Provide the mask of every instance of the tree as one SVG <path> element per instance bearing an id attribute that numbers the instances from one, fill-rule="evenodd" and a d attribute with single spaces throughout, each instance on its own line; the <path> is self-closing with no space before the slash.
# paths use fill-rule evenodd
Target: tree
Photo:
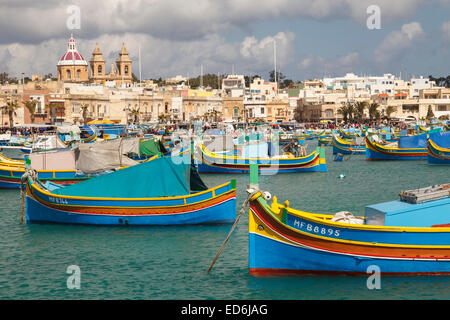
<path id="1" fill-rule="evenodd" d="M 428 110 L 427 114 L 426 119 L 430 120 L 434 118 L 435 117 L 433 112 L 432 107 L 430 104 L 428 107 Z"/>
<path id="2" fill-rule="evenodd" d="M 356 102 L 354 108 L 355 106 L 355 116 L 358 122 L 361 123 L 363 122 L 364 118 L 364 112 L 368 104 L 368 102 L 366 101 L 358 101 L 360 102 Z"/>
<path id="3" fill-rule="evenodd" d="M 33 124 L 35 120 L 35 114 L 37 102 L 36 100 L 29 100 L 25 102 L 24 105 L 28 110 L 30 114 L 31 123 Z"/>
<path id="4" fill-rule="evenodd" d="M 58 105 L 56 103 L 52 102 L 50 103 L 49 103 L 47 107 L 45 108 L 49 110 L 49 115 L 51 124 L 54 125 L 56 121 L 56 116 L 55 112 Z"/>
<path id="5" fill-rule="evenodd" d="M 396 110 L 396 108 L 392 106 L 388 106 L 385 111 L 387 118 L 390 119 L 391 114 L 395 112 Z"/>
<path id="6" fill-rule="evenodd" d="M 1 109 L 3 113 L 7 113 L 9 117 L 9 125 L 11 129 L 13 128 L 14 124 L 14 117 L 16 114 L 17 116 L 16 111 L 19 107 L 19 104 L 16 102 L 18 101 L 9 101 L 11 102 L 7 102 L 7 104 L 1 107 Z"/>
<path id="7" fill-rule="evenodd" d="M 348 102 L 347 105 L 348 118 L 350 122 L 353 122 L 355 114 L 356 114 L 356 109 L 354 104 L 350 102 Z"/>
<path id="8" fill-rule="evenodd" d="M 138 107 L 134 107 L 134 108 L 130 110 L 130 115 L 133 119 L 133 123 L 136 124 L 140 123 L 139 122 L 140 114 L 140 109 Z"/>
<path id="9" fill-rule="evenodd" d="M 282 73 L 277 71 L 276 74 L 277 76 L 275 80 L 275 70 L 274 70 L 269 73 L 269 81 L 272 82 L 276 82 L 280 83 L 286 78 Z"/>
<path id="10" fill-rule="evenodd" d="M 348 105 L 345 105 L 341 106 L 338 110 L 338 114 L 341 114 L 343 117 L 343 121 L 346 123 L 348 120 L 349 112 Z"/>
<path id="11" fill-rule="evenodd" d="M 82 104 L 80 108 L 82 112 L 83 123 L 86 127 L 87 123 L 87 118 L 89 117 L 87 117 L 89 109 L 89 104 Z"/>
<path id="12" fill-rule="evenodd" d="M 378 113 L 379 113 L 378 109 L 380 105 L 378 103 L 374 102 L 369 104 L 368 108 L 370 120 L 371 122 L 376 118 L 377 114 Z"/>

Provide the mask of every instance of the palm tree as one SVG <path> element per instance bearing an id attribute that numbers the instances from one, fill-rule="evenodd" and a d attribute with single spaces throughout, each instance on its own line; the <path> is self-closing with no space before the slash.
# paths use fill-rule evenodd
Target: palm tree
<path id="1" fill-rule="evenodd" d="M 55 110 L 58 105 L 56 103 L 52 102 L 45 108 L 48 109 L 50 111 L 49 113 L 51 124 L 54 125 L 55 123 L 56 114 L 55 116 Z"/>
<path id="2" fill-rule="evenodd" d="M 350 102 L 348 103 L 347 104 L 347 110 L 350 123 L 351 122 L 353 122 L 354 116 L 355 115 L 357 111 L 354 104 Z"/>
<path id="3" fill-rule="evenodd" d="M 80 108 L 82 112 L 83 123 L 86 127 L 87 123 L 87 117 L 89 109 L 89 104 L 82 104 Z"/>
<path id="4" fill-rule="evenodd" d="M 348 106 L 346 105 L 341 106 L 338 110 L 338 113 L 342 115 L 343 117 L 344 122 L 346 123 L 348 120 Z"/>
<path id="5" fill-rule="evenodd" d="M 377 116 L 377 112 L 379 115 L 379 113 L 378 109 L 380 105 L 378 103 L 374 102 L 369 104 L 368 108 L 370 120 L 372 122 L 374 118 L 378 117 Z"/>
<path id="6" fill-rule="evenodd" d="M 9 117 L 9 123 L 10 129 L 12 129 L 14 125 L 14 115 L 18 115 L 16 113 L 16 111 L 19 107 L 19 103 L 18 105 L 17 101 L 9 101 L 11 102 L 7 102 L 7 104 L 1 107 L 3 113 L 7 113 Z"/>
<path id="7" fill-rule="evenodd" d="M 35 120 L 35 116 L 37 101 L 35 100 L 29 100 L 25 102 L 24 105 L 28 110 L 30 114 L 31 123 L 33 124 Z"/>
<path id="8" fill-rule="evenodd" d="M 391 114 L 395 112 L 396 110 L 396 108 L 392 106 L 388 106 L 385 111 L 387 118 L 390 119 Z"/>
<path id="9" fill-rule="evenodd" d="M 364 112 L 368 104 L 368 102 L 366 101 L 358 101 L 360 102 L 356 102 L 354 107 L 355 109 L 355 115 L 359 123 L 363 123 L 362 122 L 364 118 Z"/>
<path id="10" fill-rule="evenodd" d="M 134 108 L 130 110 L 130 116 L 132 116 L 134 120 L 133 119 L 134 124 L 135 124 L 139 123 L 140 111 L 141 110 L 137 107 L 134 107 Z"/>

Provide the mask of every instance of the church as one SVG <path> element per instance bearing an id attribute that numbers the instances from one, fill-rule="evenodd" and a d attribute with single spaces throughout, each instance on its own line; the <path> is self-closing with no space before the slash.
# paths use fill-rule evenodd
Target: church
<path id="1" fill-rule="evenodd" d="M 82 55 L 78 52 L 75 39 L 71 36 L 68 43 L 67 52 L 62 56 L 57 65 L 58 77 L 58 81 L 84 83 L 89 82 L 99 84 L 105 83 L 107 81 L 115 81 L 116 85 L 119 86 L 132 83 L 132 61 L 124 44 L 123 44 L 115 65 L 112 62 L 110 73 L 106 74 L 105 62 L 98 44 L 97 43 L 92 55 L 89 65 Z"/>

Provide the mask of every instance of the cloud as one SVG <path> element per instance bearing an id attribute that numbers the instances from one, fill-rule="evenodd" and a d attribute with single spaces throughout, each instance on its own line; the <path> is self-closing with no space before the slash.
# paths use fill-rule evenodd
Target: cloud
<path id="1" fill-rule="evenodd" d="M 233 64 L 237 71 L 246 74 L 266 74 L 273 69 L 273 40 L 277 40 L 277 54 L 280 67 L 286 67 L 292 60 L 295 55 L 295 34 L 286 30 L 273 36 L 268 36 L 259 40 L 254 37 L 247 37 L 240 41 L 230 42 L 216 33 L 197 40 L 183 41 L 164 40 L 141 33 L 127 33 L 119 35 L 111 35 L 107 34 L 91 40 L 83 40 L 77 39 L 77 47 L 88 62 L 97 42 L 105 58 L 108 72 L 111 65 L 117 58 L 123 42 L 125 43 L 133 63 L 133 72 L 138 75 L 138 68 L 139 48 L 141 53 L 142 74 L 144 78 L 167 77 L 179 74 L 197 76 L 200 72 L 200 66 L 203 65 L 204 73 L 230 73 Z M 16 43 L 5 45 L 0 45 L 0 65 L 5 67 L 7 72 L 12 75 L 19 76 L 22 71 L 29 75 L 51 73 L 56 76 L 56 65 L 60 58 L 66 51 L 68 39 L 61 38 L 45 41 L 37 45 Z"/>
<path id="2" fill-rule="evenodd" d="M 387 35 L 380 45 L 374 50 L 374 61 L 379 65 L 388 66 L 393 64 L 400 58 L 404 58 L 408 50 L 412 48 L 416 43 L 424 38 L 425 34 L 419 22 L 413 22 L 408 24 L 404 24 L 400 30 L 394 31 Z"/>
<path id="3" fill-rule="evenodd" d="M 225 1 L 207 0 L 195 0 L 188 3 L 184 0 L 95 0 L 39 0 L 3 0 L 0 5 L 0 43 L 40 43 L 51 38 L 62 38 L 72 31 L 67 29 L 66 22 L 69 17 L 67 11 L 68 5 L 78 5 L 81 11 L 81 30 L 74 30 L 77 36 L 87 39 L 94 39 L 104 34 L 144 33 L 156 38 L 174 40 L 189 40 L 202 38 L 212 33 L 221 33 L 236 29 L 247 30 L 252 23 L 282 18 L 323 20 L 342 19 L 351 19 L 365 25 L 368 16 L 366 10 L 369 5 L 378 5 L 381 9 L 383 23 L 410 16 L 427 1 L 423 0 L 309 0 L 259 0 L 256 5 L 254 0 L 229 0 Z"/>
<path id="4" fill-rule="evenodd" d="M 303 71 L 306 78 L 317 77 L 321 77 L 325 75 L 341 75 L 349 72 L 353 72 L 360 64 L 360 54 L 357 52 L 353 52 L 343 56 L 339 57 L 335 59 L 329 59 L 318 56 L 311 56 L 302 60 L 298 65 L 297 68 Z"/>
<path id="5" fill-rule="evenodd" d="M 448 21 L 443 23 L 441 28 L 443 33 L 444 40 L 447 42 L 450 41 L 450 21 Z"/>

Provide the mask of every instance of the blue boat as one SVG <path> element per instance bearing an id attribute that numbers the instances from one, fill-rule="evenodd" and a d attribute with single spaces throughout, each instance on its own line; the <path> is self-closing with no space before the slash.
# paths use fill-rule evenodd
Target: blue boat
<path id="1" fill-rule="evenodd" d="M 450 131 L 432 134 L 431 134 L 427 142 L 428 150 L 428 164 L 450 165 Z"/>
<path id="2" fill-rule="evenodd" d="M 76 185 L 61 187 L 52 184 L 40 182 L 34 171 L 29 171 L 25 174 L 26 182 L 26 218 L 29 223 L 49 223 L 103 225 L 174 225 L 224 223 L 230 223 L 234 221 L 236 216 L 236 184 L 234 180 L 210 189 L 205 186 L 192 163 L 184 163 L 181 157 L 161 157 L 144 163 L 82 182 Z"/>

